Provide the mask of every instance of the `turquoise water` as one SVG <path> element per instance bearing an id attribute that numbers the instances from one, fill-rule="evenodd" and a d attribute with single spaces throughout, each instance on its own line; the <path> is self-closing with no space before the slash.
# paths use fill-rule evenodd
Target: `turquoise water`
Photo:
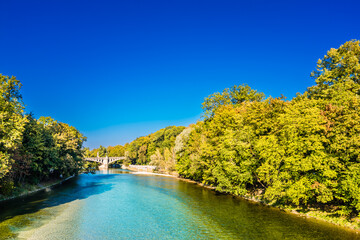
<path id="1" fill-rule="evenodd" d="M 336 226 L 319 221 L 288 214 L 272 208 L 253 203 L 226 195 L 222 195 L 194 184 L 167 177 L 148 175 L 131 174 L 124 170 L 112 170 L 93 175 L 81 175 L 50 191 L 37 194 L 27 198 L 0 205 L 0 238 L 21 239 L 170 239 L 324 239 L 360 239 L 359 235 L 349 230 L 345 230 Z"/>

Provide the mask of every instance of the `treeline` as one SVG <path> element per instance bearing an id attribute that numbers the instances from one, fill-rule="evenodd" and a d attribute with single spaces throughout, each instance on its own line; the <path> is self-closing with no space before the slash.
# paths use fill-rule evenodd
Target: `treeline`
<path id="1" fill-rule="evenodd" d="M 158 171 L 173 172 L 175 171 L 176 159 L 176 137 L 186 128 L 184 127 L 169 126 L 154 133 L 136 139 L 130 143 L 125 144 L 124 146 L 118 145 L 114 147 L 110 146 L 106 148 L 101 145 L 98 149 L 88 150 L 86 151 L 86 155 L 90 157 L 95 157 L 99 154 L 99 157 L 108 156 L 125 156 L 126 158 L 122 164 L 129 165 L 131 164 L 136 165 L 146 165 L 148 164 L 158 166 Z"/>
<path id="2" fill-rule="evenodd" d="M 311 75 L 317 83 L 302 94 L 298 93 L 291 101 L 284 97 L 276 98 L 265 98 L 264 94 L 251 89 L 248 85 L 235 86 L 220 93 L 213 94 L 206 98 L 203 104 L 204 115 L 203 120 L 187 128 L 179 127 L 168 127 L 148 136 L 139 138 L 121 148 L 131 164 L 154 164 L 164 171 L 177 171 L 180 176 L 198 181 L 214 187 L 219 191 L 242 196 L 256 197 L 271 204 L 293 205 L 306 208 L 311 207 L 330 209 L 341 215 L 358 216 L 360 209 L 360 61 L 360 41 L 353 40 L 345 43 L 338 49 L 330 49 L 325 57 L 317 62 L 317 68 Z"/>
<path id="3" fill-rule="evenodd" d="M 271 204 L 288 204 L 305 207 L 311 206 L 334 210 L 341 215 L 358 215 L 360 210 L 360 65 L 360 41 L 345 42 L 339 49 L 331 49 L 324 58 L 318 61 L 317 68 L 311 75 L 316 80 L 316 85 L 311 87 L 303 94 L 299 94 L 289 102 L 284 97 L 264 99 L 264 95 L 252 90 L 247 86 L 236 86 L 221 93 L 214 94 L 205 99 L 204 106 L 204 120 L 191 127 L 192 132 L 183 136 L 184 147 L 178 152 L 177 170 L 180 175 L 216 187 L 217 190 L 243 196 L 257 195 L 263 200 Z"/>
<path id="4" fill-rule="evenodd" d="M 0 74 L 0 195 L 10 195 L 17 187 L 21 187 L 27 184 L 35 184 L 52 179 L 63 178 L 78 173 L 82 167 L 82 158 L 83 154 L 82 145 L 86 138 L 75 128 L 64 123 L 55 120 L 49 117 L 42 117 L 35 119 L 32 114 L 24 114 L 24 106 L 20 92 L 21 82 L 14 77 L 9 77 Z"/>
<path id="5" fill-rule="evenodd" d="M 100 147 L 96 149 L 90 150 L 89 148 L 85 148 L 85 155 L 88 157 L 98 157 L 96 156 L 103 157 L 107 156 L 112 157 L 121 157 L 125 155 L 125 147 L 121 145 L 114 146 L 105 147 L 100 145 Z"/>

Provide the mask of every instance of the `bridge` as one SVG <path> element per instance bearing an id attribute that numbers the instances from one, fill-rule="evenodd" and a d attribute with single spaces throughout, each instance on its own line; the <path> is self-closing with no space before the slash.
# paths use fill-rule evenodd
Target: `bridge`
<path id="1" fill-rule="evenodd" d="M 86 161 L 89 161 L 101 163 L 101 168 L 108 168 L 108 165 L 115 162 L 120 160 L 124 160 L 126 158 L 124 157 L 111 157 L 105 156 L 107 157 L 91 157 L 83 159 Z"/>

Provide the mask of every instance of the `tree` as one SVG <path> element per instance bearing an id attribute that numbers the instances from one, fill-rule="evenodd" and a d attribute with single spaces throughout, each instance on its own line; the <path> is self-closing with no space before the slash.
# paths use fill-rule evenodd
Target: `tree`
<path id="1" fill-rule="evenodd" d="M 107 153 L 107 148 L 106 148 L 101 145 L 100 146 L 98 152 L 99 153 L 99 157 L 103 157 L 107 156 L 108 152 Z"/>
<path id="2" fill-rule="evenodd" d="M 333 198 L 342 205 L 342 214 L 348 214 L 352 212 L 360 212 L 360 183 L 359 179 L 360 151 L 360 140 L 359 138 L 360 130 L 359 126 L 360 116 L 359 112 L 360 108 L 360 41 L 356 40 L 352 40 L 345 43 L 337 49 L 330 49 L 323 59 L 319 59 L 317 65 L 317 69 L 310 75 L 315 79 L 316 85 L 309 88 L 305 95 L 309 98 L 318 100 L 322 113 L 327 120 L 328 124 L 326 151 L 328 159 L 338 162 L 335 169 L 337 176 L 336 189 L 333 193 Z"/>
<path id="3" fill-rule="evenodd" d="M 311 87 L 308 89 L 309 97 L 316 98 L 329 99 L 331 91 L 331 87 L 338 84 L 341 84 L 345 86 L 347 91 L 350 91 L 359 95 L 360 93 L 360 40 L 353 40 L 347 42 L 339 47 L 337 50 L 333 48 L 329 50 L 323 59 L 319 59 L 317 63 L 317 69 L 310 74 L 315 79 L 316 85 Z"/>
<path id="4" fill-rule="evenodd" d="M 34 118 L 32 114 L 26 115 L 27 122 L 24 129 L 22 143 L 20 149 L 20 154 L 22 158 L 17 160 L 16 165 L 23 161 L 24 162 L 29 161 L 30 165 L 30 178 L 31 183 L 37 183 L 42 180 L 43 176 L 47 176 L 50 172 L 49 170 L 54 159 L 53 160 L 50 156 L 44 153 L 51 147 L 46 143 L 46 137 L 50 137 L 51 141 L 52 147 L 56 147 L 55 146 L 51 133 L 47 132 L 42 124 L 38 123 L 38 121 Z M 14 168 L 13 172 L 16 172 L 20 169 Z M 51 136 L 45 136 L 49 134 Z M 18 174 L 22 175 L 21 173 Z"/>
<path id="5" fill-rule="evenodd" d="M 199 121 L 196 125 L 192 125 L 191 128 L 193 129 L 185 139 L 185 146 L 182 150 L 177 152 L 177 162 L 176 169 L 180 176 L 202 182 L 203 180 L 205 165 L 202 157 L 204 146 L 206 146 L 206 139 L 203 132 L 204 128 L 204 121 Z"/>
<path id="6" fill-rule="evenodd" d="M 157 166 L 159 168 L 164 168 L 164 158 L 161 152 L 160 153 L 160 149 L 156 149 L 155 153 L 152 155 L 150 157 L 151 160 L 150 165 Z"/>
<path id="7" fill-rule="evenodd" d="M 109 158 L 110 157 L 120 157 L 124 156 L 125 152 L 125 150 L 124 146 L 120 145 L 117 145 L 113 147 L 111 146 L 110 145 L 107 149 Z"/>
<path id="8" fill-rule="evenodd" d="M 262 93 L 252 89 L 248 85 L 245 84 L 241 85 L 235 85 L 230 89 L 228 88 L 224 89 L 222 93 L 215 93 L 210 95 L 205 99 L 203 105 L 202 103 L 202 108 L 204 112 L 202 116 L 206 119 L 213 117 L 215 112 L 218 107 L 231 104 L 236 105 L 248 101 L 246 102 L 260 101 L 264 100 L 265 95 Z"/>
<path id="9" fill-rule="evenodd" d="M 0 74 L 0 179 L 4 177 L 10 170 L 10 151 L 14 150 L 20 143 L 22 138 L 22 134 L 26 120 L 23 116 L 23 111 L 24 107 L 20 93 L 21 84 L 19 80 L 14 77 L 10 77 L 6 76 Z"/>
<path id="10" fill-rule="evenodd" d="M 77 129 L 64 123 L 58 122 L 55 128 L 55 131 L 53 136 L 55 141 L 56 146 L 59 150 L 59 155 L 60 165 L 59 170 L 60 175 L 65 176 L 69 176 L 78 173 L 82 169 L 83 159 L 83 152 L 82 147 L 83 143 L 86 139 Z"/>
<path id="11" fill-rule="evenodd" d="M 192 127 L 187 127 L 189 128 L 186 128 L 177 136 L 175 141 L 174 148 L 175 153 L 179 153 L 181 156 L 181 153 L 184 149 L 186 147 L 186 143 L 188 140 L 190 134 L 193 129 Z"/>

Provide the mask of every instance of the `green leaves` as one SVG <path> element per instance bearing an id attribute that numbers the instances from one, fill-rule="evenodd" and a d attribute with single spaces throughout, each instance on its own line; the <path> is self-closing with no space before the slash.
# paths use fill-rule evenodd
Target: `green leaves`
<path id="1" fill-rule="evenodd" d="M 354 40 L 346 43 L 338 49 L 331 49 L 325 57 L 318 61 L 317 70 L 311 73 L 317 83 L 303 94 L 298 94 L 292 101 L 286 101 L 282 98 L 263 99 L 264 95 L 252 90 L 247 86 L 235 86 L 231 89 L 226 89 L 221 93 L 215 93 L 206 98 L 203 104 L 205 121 L 196 124 L 188 136 L 181 141 L 181 147 L 178 156 L 177 168 L 180 175 L 214 186 L 217 190 L 239 195 L 249 195 L 262 192 L 261 198 L 272 204 L 280 203 L 302 206 L 330 206 L 341 214 L 357 214 L 360 210 L 360 63 L 360 42 Z"/>
<path id="2" fill-rule="evenodd" d="M 326 54 L 323 59 L 319 59 L 317 65 L 317 70 L 311 73 L 311 75 L 315 80 L 317 85 L 309 88 L 308 91 L 310 94 L 309 96 L 313 98 L 329 98 L 329 89 L 334 85 L 339 84 L 343 84 L 347 85 L 346 90 L 353 93 L 360 94 L 359 89 L 360 91 L 360 41 L 356 40 L 352 40 L 344 44 L 337 49 L 332 48 Z"/>
<path id="3" fill-rule="evenodd" d="M 49 117 L 42 117 L 38 120 L 34 119 L 31 114 L 24 116 L 23 111 L 24 107 L 22 101 L 20 91 L 21 85 L 20 81 L 13 77 L 4 76 L 0 74 L 0 193 L 12 193 L 7 190 L 9 185 L 14 184 L 23 184 L 24 182 L 37 183 L 42 180 L 53 177 L 57 178 L 61 175 L 66 176 L 78 173 L 82 163 L 82 144 L 86 139 L 78 130 L 64 123 L 57 122 Z"/>
<path id="4" fill-rule="evenodd" d="M 0 181 L 10 170 L 11 166 L 10 153 L 20 144 L 25 123 L 26 119 L 23 118 L 23 111 L 24 107 L 22 101 L 20 93 L 21 83 L 14 77 L 4 76 L 0 74 Z"/>
<path id="5" fill-rule="evenodd" d="M 203 116 L 206 119 L 213 117 L 215 112 L 220 106 L 232 104 L 235 105 L 245 102 L 262 101 L 265 96 L 264 94 L 252 89 L 245 84 L 237 86 L 235 84 L 231 89 L 225 88 L 222 93 L 215 93 L 207 97 L 202 105 L 203 111 L 204 111 Z"/>

